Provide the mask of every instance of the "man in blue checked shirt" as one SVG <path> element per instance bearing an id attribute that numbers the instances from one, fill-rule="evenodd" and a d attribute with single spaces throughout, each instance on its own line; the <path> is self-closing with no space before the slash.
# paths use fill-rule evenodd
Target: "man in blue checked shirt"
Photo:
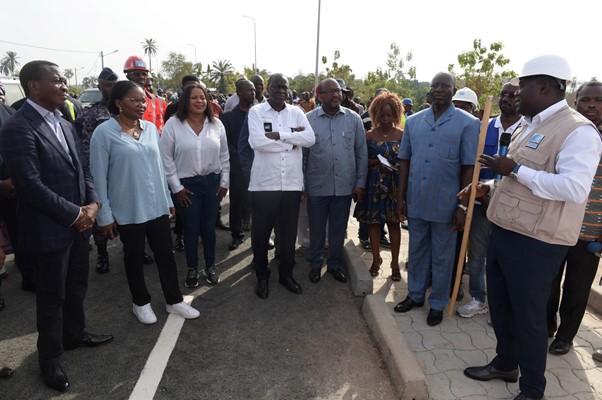
<path id="1" fill-rule="evenodd" d="M 432 288 L 429 298 L 430 309 L 427 319 L 427 325 L 436 326 L 442 321 L 443 311 L 448 304 L 454 259 L 456 232 L 464 228 L 468 199 L 463 200 L 464 204 L 458 202 L 457 192 L 471 182 L 476 156 L 480 123 L 478 119 L 454 107 L 451 100 L 456 91 L 455 79 L 450 73 L 442 72 L 435 75 L 431 83 L 432 104 L 430 108 L 420 111 L 407 119 L 399 154 L 399 212 L 401 221 L 408 219 L 409 231 L 409 257 L 411 264 L 408 274 L 408 296 L 394 308 L 396 312 L 404 312 L 423 305 L 432 272 Z"/>

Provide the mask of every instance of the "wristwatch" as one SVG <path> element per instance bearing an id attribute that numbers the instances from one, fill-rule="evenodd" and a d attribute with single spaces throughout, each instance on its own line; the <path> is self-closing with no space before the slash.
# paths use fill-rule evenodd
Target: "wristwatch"
<path id="1" fill-rule="evenodd" d="M 461 211 L 462 209 L 465 215 L 467 212 L 468 207 L 464 205 L 460 204 L 459 203 L 457 207 L 461 209 Z"/>
<path id="2" fill-rule="evenodd" d="M 511 178 L 516 179 L 518 179 L 518 171 L 522 165 L 518 163 L 517 163 L 513 170 L 510 172 L 508 176 Z"/>

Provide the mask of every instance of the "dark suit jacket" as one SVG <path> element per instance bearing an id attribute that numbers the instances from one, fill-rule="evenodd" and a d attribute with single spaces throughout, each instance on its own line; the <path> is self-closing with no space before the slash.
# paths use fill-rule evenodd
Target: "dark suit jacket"
<path id="1" fill-rule="evenodd" d="M 37 253 L 63 251 L 71 246 L 75 228 L 71 226 L 78 216 L 81 206 L 99 201 L 88 169 L 81 165 L 79 147 L 76 142 L 76 132 L 69 122 L 61 120 L 61 126 L 70 151 L 66 153 L 53 131 L 40 114 L 26 102 L 20 109 L 5 122 L 0 132 L 0 152 L 8 166 L 19 200 L 18 214 L 20 243 L 24 250 Z"/>

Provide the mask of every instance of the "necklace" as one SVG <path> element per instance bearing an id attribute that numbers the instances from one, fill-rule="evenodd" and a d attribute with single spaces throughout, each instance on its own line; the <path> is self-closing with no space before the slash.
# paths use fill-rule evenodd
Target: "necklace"
<path id="1" fill-rule="evenodd" d="M 138 140 L 140 137 L 140 132 L 137 131 L 138 127 L 138 125 L 137 121 L 134 121 L 134 126 L 132 127 L 127 127 L 127 126 L 122 120 L 121 115 L 117 116 L 117 121 L 122 129 L 122 131 L 131 136 L 135 139 Z"/>

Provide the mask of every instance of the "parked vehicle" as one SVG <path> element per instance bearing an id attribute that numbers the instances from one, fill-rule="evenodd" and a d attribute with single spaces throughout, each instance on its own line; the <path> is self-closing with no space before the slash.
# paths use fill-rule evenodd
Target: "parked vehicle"
<path id="1" fill-rule="evenodd" d="M 83 90 L 78 98 L 81 103 L 84 109 L 90 108 L 93 104 L 102 100 L 102 94 L 98 88 L 92 88 Z"/>
<path id="2" fill-rule="evenodd" d="M 5 89 L 6 93 L 5 100 L 6 98 L 6 104 L 10 106 L 17 101 L 25 97 L 25 94 L 19 80 L 14 78 L 6 77 L 0 77 L 0 81 L 3 85 Z"/>

